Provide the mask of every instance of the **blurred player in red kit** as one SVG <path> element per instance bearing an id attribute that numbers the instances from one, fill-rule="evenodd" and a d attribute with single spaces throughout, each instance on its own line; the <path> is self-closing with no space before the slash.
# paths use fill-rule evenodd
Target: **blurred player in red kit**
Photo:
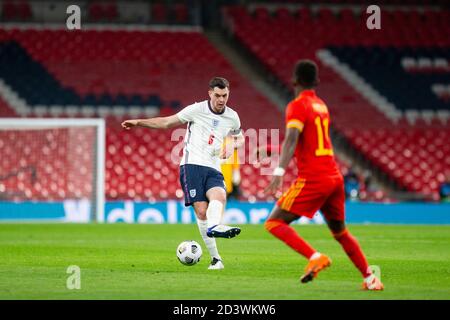
<path id="1" fill-rule="evenodd" d="M 296 98 L 288 104 L 286 111 L 286 132 L 282 147 L 279 166 L 274 170 L 272 180 L 264 192 L 274 194 L 281 186 L 284 173 L 293 155 L 295 154 L 298 170 L 298 177 L 288 190 L 280 197 L 265 224 L 265 228 L 272 234 L 309 260 L 304 273 L 301 277 L 301 282 L 305 283 L 313 280 L 321 270 L 331 265 L 331 259 L 324 254 L 318 252 L 295 232 L 289 224 L 302 216 L 310 218 L 320 209 L 334 238 L 339 242 L 348 256 L 364 278 L 363 288 L 369 290 L 383 290 L 383 284 L 371 271 L 365 256 L 356 240 L 347 229 L 345 223 L 345 197 L 343 177 L 339 171 L 334 158 L 333 148 L 329 136 L 330 116 L 326 105 L 316 94 L 314 89 L 318 84 L 318 69 L 315 63 L 309 60 L 301 60 L 295 65 L 293 83 L 296 93 Z"/>

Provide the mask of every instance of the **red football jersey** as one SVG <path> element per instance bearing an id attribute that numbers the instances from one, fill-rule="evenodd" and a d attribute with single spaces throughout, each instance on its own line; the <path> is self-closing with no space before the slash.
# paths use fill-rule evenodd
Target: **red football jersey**
<path id="1" fill-rule="evenodd" d="M 286 110 L 286 128 L 296 128 L 301 129 L 301 124 L 303 124 L 303 129 L 298 141 L 295 152 L 295 156 L 297 161 L 298 175 L 301 177 L 313 177 L 327 175 L 340 175 L 334 156 L 332 144 L 329 135 L 329 130 L 330 118 L 328 109 L 324 102 L 316 95 L 314 90 L 305 90 L 300 93 L 298 97 L 289 103 Z"/>

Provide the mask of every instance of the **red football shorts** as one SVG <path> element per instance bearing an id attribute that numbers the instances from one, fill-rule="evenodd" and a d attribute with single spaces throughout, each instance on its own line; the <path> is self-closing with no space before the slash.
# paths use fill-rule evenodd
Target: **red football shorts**
<path id="1" fill-rule="evenodd" d="M 284 210 L 297 215 L 312 218 L 316 212 L 320 209 L 326 220 L 335 220 L 344 221 L 345 217 L 345 200 L 344 181 L 340 174 L 335 176 L 330 176 L 310 178 L 298 178 L 280 198 L 277 202 L 278 207 Z"/>

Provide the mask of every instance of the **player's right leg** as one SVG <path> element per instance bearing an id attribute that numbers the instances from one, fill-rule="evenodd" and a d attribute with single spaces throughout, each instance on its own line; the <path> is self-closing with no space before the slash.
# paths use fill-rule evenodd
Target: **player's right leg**
<path id="1" fill-rule="evenodd" d="M 221 256 L 219 254 L 215 238 L 210 238 L 212 237 L 207 236 L 207 229 L 208 231 L 206 213 L 208 205 L 208 202 L 204 201 L 193 202 L 193 207 L 196 215 L 198 227 L 203 240 L 208 250 L 211 257 L 211 265 L 207 268 L 211 270 L 213 269 L 217 270 L 218 269 L 223 269 L 224 267 Z"/>
<path id="2" fill-rule="evenodd" d="M 217 179 L 213 178 L 208 179 L 207 190 L 206 195 L 209 201 L 207 212 L 208 230 L 207 235 L 211 237 L 232 238 L 240 234 L 241 228 L 229 226 L 222 224 L 222 219 L 225 206 L 226 202 L 226 192 L 224 188 L 223 177 L 220 173 L 220 177 L 218 174 Z"/>
<path id="3" fill-rule="evenodd" d="M 316 251 L 313 247 L 297 234 L 297 233 L 293 228 L 289 226 L 290 223 L 299 218 L 299 216 L 275 206 L 265 224 L 266 230 L 285 243 L 294 250 L 309 260 L 304 273 L 301 277 L 301 282 L 304 283 L 311 281 L 317 276 L 319 272 L 330 265 L 331 261 L 327 256 Z"/>

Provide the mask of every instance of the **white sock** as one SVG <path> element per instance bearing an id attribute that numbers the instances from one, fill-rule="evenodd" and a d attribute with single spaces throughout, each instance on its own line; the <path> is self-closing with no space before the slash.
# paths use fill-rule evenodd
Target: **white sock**
<path id="1" fill-rule="evenodd" d="M 318 252 L 315 252 L 310 258 L 310 260 L 313 260 L 318 258 L 322 255 Z"/>
<path id="2" fill-rule="evenodd" d="M 206 212 L 207 220 L 207 224 L 208 228 L 210 228 L 216 225 L 220 224 L 220 223 L 222 216 L 223 206 L 221 202 L 217 200 L 214 200 L 210 201 Z"/>
<path id="3" fill-rule="evenodd" d="M 197 218 L 197 222 L 200 233 L 207 248 L 209 252 L 211 257 L 214 258 L 214 257 L 220 260 L 221 260 L 221 258 L 218 252 L 218 251 L 215 238 L 211 238 L 206 235 L 207 229 L 208 228 L 206 220 L 201 220 Z"/>

